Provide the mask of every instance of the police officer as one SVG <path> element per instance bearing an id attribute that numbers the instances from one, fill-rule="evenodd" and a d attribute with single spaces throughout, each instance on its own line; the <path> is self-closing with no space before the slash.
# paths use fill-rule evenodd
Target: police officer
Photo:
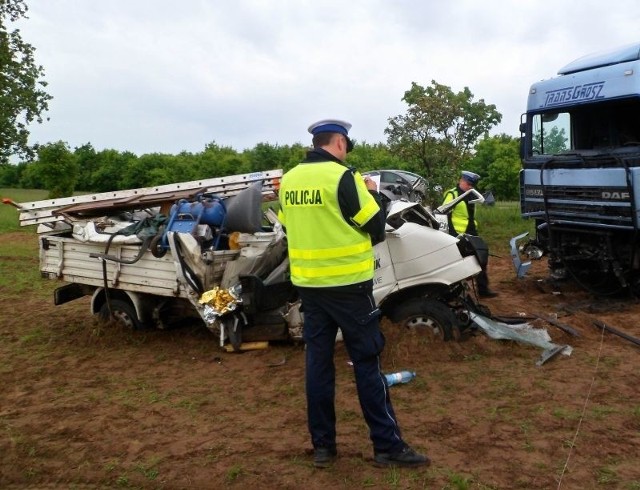
<path id="1" fill-rule="evenodd" d="M 477 275 L 476 280 L 478 288 L 478 296 L 486 298 L 496 297 L 499 294 L 489 289 L 489 282 L 487 273 L 488 259 L 488 248 L 485 242 L 478 236 L 477 225 L 477 221 L 475 218 L 475 204 L 468 201 L 475 199 L 471 194 L 462 201 L 457 204 L 453 209 L 448 218 L 449 224 L 449 233 L 454 236 L 464 233 L 472 236 L 471 241 L 478 251 L 479 260 L 482 268 L 481 272 Z M 462 171 L 460 179 L 456 187 L 447 191 L 445 194 L 443 204 L 450 202 L 466 191 L 475 187 L 480 178 L 478 174 L 468 171 Z"/>
<path id="2" fill-rule="evenodd" d="M 429 459 L 410 448 L 402 438 L 390 399 L 386 380 L 380 369 L 380 355 L 384 346 L 384 338 L 379 327 L 379 313 L 372 294 L 374 265 L 373 244 L 384 240 L 385 219 L 375 182 L 363 179 L 359 173 L 346 167 L 343 162 L 354 145 L 347 134 L 352 124 L 338 120 L 323 120 L 311 125 L 308 130 L 312 135 L 313 149 L 308 152 L 304 161 L 283 176 L 280 189 L 280 219 L 286 228 L 292 282 L 300 294 L 304 315 L 304 340 L 306 344 L 306 390 L 308 425 L 314 450 L 315 467 L 328 467 L 336 457 L 335 371 L 334 356 L 336 333 L 341 329 L 345 345 L 353 365 L 358 395 L 363 414 L 369 429 L 374 451 L 374 464 L 381 466 L 416 466 L 430 464 Z"/>

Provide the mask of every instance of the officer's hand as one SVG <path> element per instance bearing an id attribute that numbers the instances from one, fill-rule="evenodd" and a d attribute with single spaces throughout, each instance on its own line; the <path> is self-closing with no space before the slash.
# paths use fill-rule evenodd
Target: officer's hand
<path id="1" fill-rule="evenodd" d="M 365 177 L 364 178 L 364 182 L 368 190 L 376 191 L 377 189 L 377 183 L 367 176 Z"/>

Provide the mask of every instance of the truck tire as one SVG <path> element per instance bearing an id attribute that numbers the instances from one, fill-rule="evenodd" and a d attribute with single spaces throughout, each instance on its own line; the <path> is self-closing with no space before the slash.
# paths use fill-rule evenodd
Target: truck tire
<path id="1" fill-rule="evenodd" d="M 126 328 L 133 330 L 144 330 L 145 326 L 139 319 L 135 308 L 132 304 L 126 301 L 118 299 L 112 299 L 110 302 L 114 321 Z M 111 319 L 108 304 L 106 302 L 102 306 L 99 312 L 99 318 L 103 321 L 108 321 Z"/>
<path id="2" fill-rule="evenodd" d="M 405 328 L 421 332 L 443 341 L 448 341 L 453 339 L 456 322 L 456 317 L 449 307 L 443 303 L 434 299 L 428 298 L 414 298 L 403 303 L 396 307 L 391 317 L 392 322 L 399 324 Z"/>

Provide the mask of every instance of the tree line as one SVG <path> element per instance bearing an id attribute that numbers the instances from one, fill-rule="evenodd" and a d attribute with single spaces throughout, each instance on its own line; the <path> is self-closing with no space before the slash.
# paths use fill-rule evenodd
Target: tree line
<path id="1" fill-rule="evenodd" d="M 182 152 L 178 154 L 151 153 L 138 156 L 128 151 L 121 152 L 113 149 L 97 150 L 89 143 L 72 149 L 63 141 L 41 145 L 36 149 L 36 159 L 15 164 L 0 163 L 0 187 L 48 189 L 50 198 L 69 196 L 75 192 L 94 193 L 144 187 L 275 169 L 289 170 L 303 159 L 308 148 L 300 144 L 290 145 L 274 145 L 259 142 L 254 148 L 240 151 L 211 142 L 200 152 Z M 446 189 L 455 185 L 457 170 L 464 168 L 478 173 L 484 177 L 478 186 L 480 190 L 491 190 L 498 199 L 515 200 L 518 195 L 518 172 L 520 168 L 517 139 L 506 135 L 481 138 L 468 159 L 450 167 L 449 172 L 444 172 L 443 166 L 434 166 L 444 176 L 440 179 L 435 171 L 430 175 L 423 166 L 412 164 L 382 143 L 357 143 L 345 162 L 361 172 L 383 169 L 398 169 L 411 171 L 427 177 L 430 188 L 434 190 L 431 200 L 436 203 L 439 198 L 438 189 Z"/>

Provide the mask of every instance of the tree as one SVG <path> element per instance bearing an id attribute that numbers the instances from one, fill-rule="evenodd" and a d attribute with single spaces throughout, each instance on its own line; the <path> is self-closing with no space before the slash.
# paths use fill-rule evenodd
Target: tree
<path id="1" fill-rule="evenodd" d="M 129 166 L 133 166 L 138 157 L 130 152 L 126 152 L 121 153 L 113 149 L 106 149 L 97 152 L 95 156 L 96 160 L 95 168 L 96 170 L 92 173 L 90 190 L 94 192 L 105 192 L 123 189 L 123 176 Z"/>
<path id="2" fill-rule="evenodd" d="M 85 143 L 87 144 L 75 148 L 74 153 L 77 160 L 79 169 L 77 190 L 86 191 L 92 191 L 93 176 L 97 169 L 98 162 L 96 156 L 96 152 L 91 143 Z"/>
<path id="3" fill-rule="evenodd" d="M 404 160 L 413 168 L 426 177 L 432 190 L 438 186 L 446 187 L 456 180 L 461 160 L 469 157 L 474 146 L 478 139 L 501 121 L 502 116 L 493 104 L 486 104 L 483 99 L 474 102 L 474 96 L 466 86 L 461 92 L 455 93 L 448 87 L 432 80 L 431 85 L 425 88 L 413 82 L 410 90 L 406 91 L 402 100 L 408 104 L 407 113 L 389 119 L 389 125 L 385 130 L 390 151 Z M 436 197 L 432 192 L 429 200 L 433 201 Z"/>
<path id="4" fill-rule="evenodd" d="M 285 145 L 286 146 L 273 145 L 266 143 L 259 143 L 252 149 L 243 151 L 249 162 L 249 167 L 251 172 L 266 171 L 276 169 L 284 169 L 292 161 L 300 162 L 304 156 L 304 151 L 300 145 L 292 147 Z"/>
<path id="5" fill-rule="evenodd" d="M 198 155 L 196 174 L 200 178 L 210 178 L 238 174 L 248 173 L 250 169 L 247 155 L 239 153 L 231 147 L 222 147 L 212 142 L 205 146 L 205 150 Z"/>
<path id="6" fill-rule="evenodd" d="M 18 166 L 7 163 L 0 162 L 0 188 L 5 187 L 17 187 L 19 182 Z"/>
<path id="7" fill-rule="evenodd" d="M 397 156 L 391 154 L 387 146 L 381 143 L 377 143 L 372 145 L 365 142 L 356 142 L 353 151 L 349 153 L 346 162 L 349 166 L 355 167 L 358 171 L 363 172 L 370 170 L 389 169 L 394 169 L 413 170 L 408 167 L 407 163 Z"/>
<path id="8" fill-rule="evenodd" d="M 27 126 L 35 121 L 42 124 L 42 114 L 48 110 L 48 101 L 53 98 L 44 91 L 47 84 L 42 78 L 45 74 L 42 66 L 36 64 L 34 56 L 35 48 L 22 40 L 19 30 L 8 31 L 6 21 L 13 22 L 21 18 L 26 18 L 27 7 L 23 0 L 0 0 L 0 162 L 7 162 L 12 154 L 21 157 L 33 158 L 36 149 L 28 144 L 29 132 Z"/>
<path id="9" fill-rule="evenodd" d="M 496 198 L 503 200 L 513 200 L 518 198 L 520 161 L 519 152 L 519 139 L 505 134 L 490 137 L 486 136 L 476 144 L 474 156 L 464 163 L 465 168 L 477 173 L 482 176 L 478 186 L 479 190 L 492 190 Z"/>
<path id="10" fill-rule="evenodd" d="M 40 146 L 37 151 L 38 159 L 32 166 L 33 170 L 43 183 L 45 188 L 49 190 L 49 198 L 54 198 L 72 196 L 77 180 L 79 167 L 78 166 L 77 157 L 71 151 L 66 143 L 61 141 Z"/>

